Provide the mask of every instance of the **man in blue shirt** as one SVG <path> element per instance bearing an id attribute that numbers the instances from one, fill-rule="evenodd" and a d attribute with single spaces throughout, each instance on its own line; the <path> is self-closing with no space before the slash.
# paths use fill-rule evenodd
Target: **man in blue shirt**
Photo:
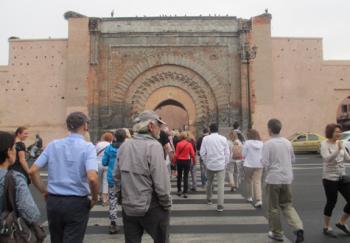
<path id="1" fill-rule="evenodd" d="M 96 203 L 99 190 L 98 177 L 97 173 L 98 169 L 95 148 L 92 143 L 84 141 L 84 136 L 88 129 L 88 119 L 86 115 L 80 112 L 74 112 L 69 114 L 66 120 L 66 124 L 70 133 L 66 138 L 55 140 L 48 144 L 46 148 L 31 168 L 29 173 L 33 183 L 38 190 L 42 193 L 47 200 L 47 213 L 50 235 L 52 243 L 65 243 L 72 242 L 76 243 L 83 242 L 85 232 L 89 217 L 89 211 Z M 48 183 L 47 188 L 42 182 L 39 172 L 44 166 L 48 166 Z M 88 197 L 91 192 L 91 201 Z"/>

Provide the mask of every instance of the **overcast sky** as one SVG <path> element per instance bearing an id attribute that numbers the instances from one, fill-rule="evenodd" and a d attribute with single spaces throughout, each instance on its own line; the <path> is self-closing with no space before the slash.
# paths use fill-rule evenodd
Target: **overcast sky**
<path id="1" fill-rule="evenodd" d="M 350 0 L 344 0 L 171 0 L 93 0 L 1 0 L 0 9 L 0 65 L 6 65 L 8 61 L 8 38 L 13 35 L 22 38 L 67 38 L 67 22 L 62 16 L 69 9 L 91 17 L 108 17 L 114 8 L 115 15 L 120 17 L 147 16 L 158 16 L 162 14 L 179 16 L 183 15 L 192 16 L 215 14 L 226 15 L 248 18 L 262 14 L 267 7 L 272 16 L 272 36 L 305 37 L 323 37 L 324 59 L 350 59 Z"/>

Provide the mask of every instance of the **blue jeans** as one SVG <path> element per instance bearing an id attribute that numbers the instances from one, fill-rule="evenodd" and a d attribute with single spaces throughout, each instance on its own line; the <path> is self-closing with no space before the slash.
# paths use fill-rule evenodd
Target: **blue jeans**
<path id="1" fill-rule="evenodd" d="M 207 182 L 207 174 L 205 166 L 202 159 L 200 157 L 200 164 L 201 180 L 202 186 L 205 186 Z"/>

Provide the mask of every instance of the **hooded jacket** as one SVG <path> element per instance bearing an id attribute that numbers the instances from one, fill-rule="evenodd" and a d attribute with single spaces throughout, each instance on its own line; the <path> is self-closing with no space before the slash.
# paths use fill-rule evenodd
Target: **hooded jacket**
<path id="1" fill-rule="evenodd" d="M 262 154 L 263 142 L 258 140 L 246 140 L 246 141 L 243 146 L 243 152 L 244 162 L 243 166 L 247 167 L 256 168 L 262 168 L 263 166 L 261 162 L 262 156 Z"/>

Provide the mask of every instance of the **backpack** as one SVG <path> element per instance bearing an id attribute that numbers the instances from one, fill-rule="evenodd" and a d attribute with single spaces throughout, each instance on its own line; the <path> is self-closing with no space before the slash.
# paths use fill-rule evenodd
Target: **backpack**
<path id="1" fill-rule="evenodd" d="M 46 235 L 45 231 L 39 225 L 34 223 L 30 224 L 18 215 L 16 204 L 16 185 L 13 177 L 13 173 L 11 171 L 6 174 L 5 180 L 4 193 L 4 197 L 3 201 L 4 205 L 3 212 L 1 212 L 0 223 L 0 243 L 41 243 L 45 239 Z"/>
<path id="2" fill-rule="evenodd" d="M 242 150 L 242 146 L 236 141 L 233 142 L 232 155 L 232 159 L 235 160 L 241 160 L 243 159 Z"/>

